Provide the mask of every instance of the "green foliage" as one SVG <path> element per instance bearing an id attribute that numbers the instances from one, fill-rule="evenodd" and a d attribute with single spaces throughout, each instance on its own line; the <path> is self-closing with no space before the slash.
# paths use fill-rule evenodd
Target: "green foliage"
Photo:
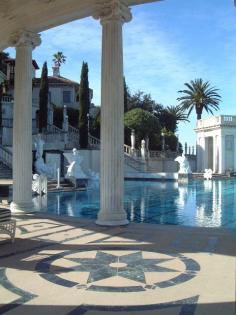
<path id="1" fill-rule="evenodd" d="M 53 124 L 59 128 L 62 128 L 63 120 L 63 109 L 62 107 L 58 107 L 54 106 L 53 113 Z"/>
<path id="2" fill-rule="evenodd" d="M 94 119 L 92 118 L 90 118 L 90 131 L 91 135 L 95 137 L 100 139 L 100 131 L 101 117 L 101 113 L 100 108 L 96 115 Z"/>
<path id="3" fill-rule="evenodd" d="M 166 148 L 167 150 L 176 151 L 178 138 L 175 135 L 172 131 L 168 130 L 166 130 L 165 135 L 165 140 Z"/>
<path id="4" fill-rule="evenodd" d="M 88 118 L 87 116 L 89 112 L 90 104 L 89 86 L 88 75 L 88 64 L 85 62 L 83 62 L 81 72 L 81 76 L 79 92 L 79 101 L 80 105 L 79 118 L 79 122 L 80 142 L 80 148 L 84 149 L 88 147 Z"/>
<path id="5" fill-rule="evenodd" d="M 173 132 L 175 132 L 177 127 L 177 121 L 174 115 L 171 113 L 166 109 L 161 109 L 160 111 L 155 114 L 155 115 L 158 119 L 160 123 L 161 127 L 161 128 L 165 128 L 170 131 Z"/>
<path id="6" fill-rule="evenodd" d="M 125 128 L 126 133 L 132 129 L 134 129 L 136 134 L 136 141 L 140 144 L 142 139 L 149 137 L 150 148 L 153 149 L 155 148 L 159 141 L 158 139 L 160 134 L 160 125 L 158 119 L 153 115 L 147 111 L 144 110 L 139 108 L 138 108 L 131 110 L 125 114 L 124 122 L 126 129 Z M 127 134 L 126 137 L 128 138 Z"/>
<path id="7" fill-rule="evenodd" d="M 130 94 L 129 89 L 126 83 L 125 78 L 124 76 L 124 113 L 128 111 L 128 102 L 130 98 Z"/>
<path id="8" fill-rule="evenodd" d="M 44 62 L 42 70 L 40 87 L 39 96 L 39 120 L 38 124 L 39 128 L 39 132 L 42 133 L 47 127 L 47 121 L 48 101 L 48 93 L 49 89 L 48 80 L 48 75 L 47 62 Z"/>
<path id="9" fill-rule="evenodd" d="M 177 122 L 177 125 L 179 121 L 185 122 L 189 122 L 189 121 L 186 114 L 184 109 L 179 105 L 175 105 L 177 106 L 167 106 L 166 109 L 168 112 L 168 113 L 172 114 L 175 118 Z"/>
<path id="10" fill-rule="evenodd" d="M 78 128 L 78 124 L 79 110 L 77 109 L 71 108 L 67 108 L 67 112 L 69 125 L 74 126 L 72 127 Z M 59 127 L 57 128 L 62 128 L 63 122 L 63 108 L 61 107 L 56 107 L 55 105 L 54 110 L 54 117 L 53 115 L 54 120 L 53 122 L 55 126 Z"/>
<path id="11" fill-rule="evenodd" d="M 61 65 L 61 64 L 66 62 L 66 56 L 62 53 L 64 52 L 58 52 L 53 55 L 53 60 L 54 64 L 58 66 L 59 68 Z"/>
<path id="12" fill-rule="evenodd" d="M 213 110 L 218 110 L 220 101 L 221 101 L 221 97 L 218 93 L 219 90 L 214 87 L 211 87 L 209 81 L 205 82 L 201 79 L 190 80 L 190 83 L 183 84 L 188 88 L 177 92 L 184 94 L 176 100 L 180 101 L 180 106 L 182 106 L 183 110 L 188 110 L 188 117 L 194 108 L 195 108 L 198 120 L 201 119 L 203 109 L 212 114 L 213 114 Z"/>
<path id="13" fill-rule="evenodd" d="M 79 110 L 74 108 L 69 108 L 71 107 L 67 108 L 68 121 L 70 125 L 78 129 L 79 123 Z"/>
<path id="14" fill-rule="evenodd" d="M 138 108 L 151 112 L 152 112 L 156 105 L 155 101 L 153 100 L 152 99 L 150 94 L 145 94 L 145 93 L 141 91 L 137 91 L 135 94 L 129 96 L 128 101 L 128 108 L 129 110 L 133 109 Z"/>

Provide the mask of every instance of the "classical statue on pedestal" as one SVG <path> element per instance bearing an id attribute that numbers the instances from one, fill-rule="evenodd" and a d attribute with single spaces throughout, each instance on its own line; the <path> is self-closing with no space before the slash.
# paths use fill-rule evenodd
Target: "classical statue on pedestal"
<path id="1" fill-rule="evenodd" d="M 184 154 L 181 155 L 183 156 L 179 156 L 174 160 L 179 163 L 179 169 L 178 173 L 181 174 L 192 174 L 191 168 L 189 163 L 188 160 Z"/>
<path id="2" fill-rule="evenodd" d="M 88 176 L 84 173 L 81 167 L 82 158 L 79 154 L 77 149 L 75 148 L 73 148 L 72 153 L 63 153 L 63 154 L 68 161 L 69 163 L 68 169 L 66 174 L 65 178 L 72 180 L 76 187 L 77 185 L 78 187 L 78 180 L 83 181 L 83 182 L 88 180 Z"/>
<path id="3" fill-rule="evenodd" d="M 36 158 L 35 167 L 37 174 L 43 174 L 47 176 L 48 177 L 54 177 L 54 170 L 50 167 L 46 165 L 44 161 L 42 156 L 43 154 L 43 148 L 45 143 L 40 134 L 39 134 L 36 139 L 35 143 L 36 151 Z"/>

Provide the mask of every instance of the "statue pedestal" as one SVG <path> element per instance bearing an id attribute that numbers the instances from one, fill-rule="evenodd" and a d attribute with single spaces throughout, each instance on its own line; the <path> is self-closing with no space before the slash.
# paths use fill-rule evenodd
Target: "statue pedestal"
<path id="1" fill-rule="evenodd" d="M 188 181 L 192 179 L 192 175 L 191 173 L 187 174 L 189 173 L 182 174 L 184 173 L 178 173 L 178 182 L 183 183 L 188 183 Z"/>
<path id="2" fill-rule="evenodd" d="M 88 179 L 76 179 L 75 182 L 76 188 L 87 188 L 88 184 Z"/>
<path id="3" fill-rule="evenodd" d="M 70 177 L 70 178 L 65 179 L 70 182 L 74 185 L 74 188 L 87 188 L 88 184 L 88 179 L 84 178 L 85 179 L 79 179 Z"/>

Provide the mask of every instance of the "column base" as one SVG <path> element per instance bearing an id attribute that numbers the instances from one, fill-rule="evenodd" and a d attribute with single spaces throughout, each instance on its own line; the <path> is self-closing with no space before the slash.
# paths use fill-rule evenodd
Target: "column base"
<path id="1" fill-rule="evenodd" d="M 115 215 L 112 213 L 100 211 L 98 215 L 98 218 L 95 223 L 98 225 L 105 226 L 115 226 L 128 225 L 129 223 L 129 221 L 127 219 L 127 215 L 125 211 L 124 210 L 117 212 L 113 211 L 115 212 Z"/>
<path id="2" fill-rule="evenodd" d="M 18 202 L 20 203 L 15 202 L 11 202 L 10 207 L 11 211 L 14 212 L 22 211 L 27 212 L 31 212 L 35 211 L 34 209 L 34 205 L 32 201 L 28 201 L 30 202 Z"/>

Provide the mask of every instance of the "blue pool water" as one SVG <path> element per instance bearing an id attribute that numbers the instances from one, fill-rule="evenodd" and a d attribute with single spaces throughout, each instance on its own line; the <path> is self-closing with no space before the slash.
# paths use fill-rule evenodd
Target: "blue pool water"
<path id="1" fill-rule="evenodd" d="M 168 181 L 164 182 L 144 181 L 125 181 L 125 190 L 124 207 L 128 214 L 128 220 L 139 223 L 143 222 L 147 223 L 210 227 L 221 227 L 236 228 L 236 180 L 219 180 L 211 181 L 195 180 L 186 185 L 181 185 L 175 182 Z M 91 190 L 78 192 L 50 193 L 48 195 L 47 206 L 44 211 L 65 216 L 72 216 L 80 218 L 88 218 L 95 219 L 99 208 L 99 188 Z"/>

